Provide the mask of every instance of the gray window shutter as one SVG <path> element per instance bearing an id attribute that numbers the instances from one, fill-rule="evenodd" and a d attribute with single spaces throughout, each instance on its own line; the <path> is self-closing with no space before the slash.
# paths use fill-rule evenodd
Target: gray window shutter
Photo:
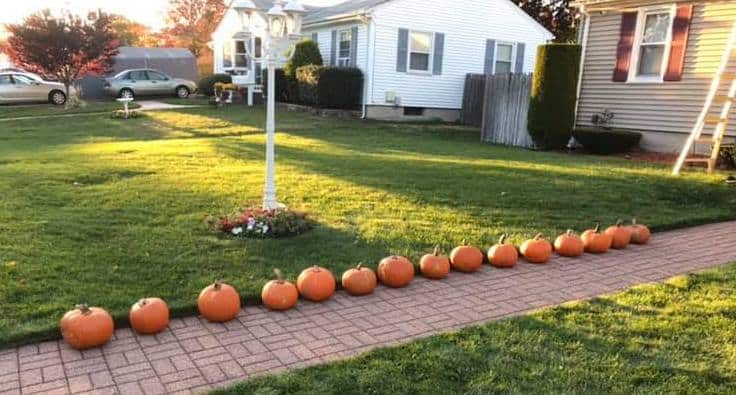
<path id="1" fill-rule="evenodd" d="M 514 72 L 517 73 L 523 73 L 525 49 L 525 43 L 517 43 L 516 52 L 516 63 Z"/>
<path id="2" fill-rule="evenodd" d="M 495 51 L 496 41 L 490 39 L 486 41 L 485 61 L 484 74 L 491 74 L 493 73 L 495 58 Z"/>
<path id="3" fill-rule="evenodd" d="M 318 43 L 318 34 L 319 33 L 315 32 L 313 33 L 312 33 L 311 37 L 312 41 L 315 41 L 313 42 Z"/>
<path id="4" fill-rule="evenodd" d="M 337 64 L 337 30 L 332 30 L 331 35 L 332 39 L 331 44 L 330 65 L 332 66 L 336 66 Z"/>
<path id="5" fill-rule="evenodd" d="M 444 39 L 445 35 L 442 33 L 435 33 L 434 46 L 433 75 L 441 75 L 442 71 L 444 51 Z"/>
<path id="6" fill-rule="evenodd" d="M 409 45 L 409 29 L 399 29 L 398 43 L 397 54 L 397 72 L 406 72 L 407 70 L 408 44 Z"/>
<path id="7" fill-rule="evenodd" d="M 351 37 L 350 60 L 350 67 L 357 67 L 357 63 L 358 41 L 358 26 L 351 28 Z"/>

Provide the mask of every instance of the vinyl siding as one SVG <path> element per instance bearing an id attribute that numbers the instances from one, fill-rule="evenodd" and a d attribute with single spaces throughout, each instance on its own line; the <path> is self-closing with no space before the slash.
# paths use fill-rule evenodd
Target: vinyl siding
<path id="1" fill-rule="evenodd" d="M 373 74 L 373 84 L 367 104 L 378 105 L 392 105 L 385 102 L 386 92 L 393 91 L 400 99 L 400 106 L 454 109 L 461 109 L 465 76 L 469 73 L 484 73 L 486 39 L 525 43 L 524 72 L 531 72 L 534 66 L 537 46 L 546 42 L 551 36 L 507 0 L 396 0 L 381 5 L 374 10 L 375 32 L 375 60 Z M 397 72 L 398 29 L 403 28 L 436 33 L 444 33 L 444 61 L 441 75 L 431 75 Z"/>
<path id="2" fill-rule="evenodd" d="M 682 81 L 657 83 L 614 83 L 612 77 L 616 59 L 616 49 L 619 38 L 621 12 L 607 12 L 602 15 L 589 9 L 591 16 L 587 48 L 583 68 L 581 91 L 578 109 L 577 125 L 589 126 L 592 115 L 607 109 L 615 114 L 612 126 L 632 130 L 689 133 L 702 109 L 713 75 L 718 68 L 736 13 L 736 1 L 717 1 L 713 2 L 696 2 L 686 54 Z M 623 7 L 638 5 L 663 4 L 661 1 L 641 2 L 627 1 L 617 5 Z M 730 133 L 735 132 L 732 125 Z"/>
<path id="3" fill-rule="evenodd" d="M 302 31 L 304 36 L 311 39 L 313 33 L 318 32 L 318 45 L 325 65 L 329 65 L 330 61 L 332 30 L 349 30 L 354 27 L 358 26 L 357 60 L 356 58 L 357 67 L 366 72 L 367 68 L 368 44 L 368 32 L 367 25 L 362 23 L 347 23 L 349 24 L 332 25 L 316 29 L 308 29 L 306 28 Z"/>

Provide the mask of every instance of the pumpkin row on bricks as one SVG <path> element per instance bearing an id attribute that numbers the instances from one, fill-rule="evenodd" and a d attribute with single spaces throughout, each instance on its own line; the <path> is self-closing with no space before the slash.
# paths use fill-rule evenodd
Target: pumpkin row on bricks
<path id="1" fill-rule="evenodd" d="M 60 322 L 61 333 L 64 340 L 73 348 L 79 350 L 83 350 L 104 345 L 109 341 L 113 334 L 114 328 L 114 323 L 110 314 L 105 310 L 98 307 L 89 307 L 86 305 L 77 305 L 74 309 L 64 314 Z"/>
<path id="2" fill-rule="evenodd" d="M 263 304 L 269 309 L 279 311 L 287 310 L 293 308 L 298 302 L 299 294 L 296 286 L 292 283 L 285 280 L 282 272 L 278 269 L 274 269 L 274 274 L 276 275 L 276 279 L 270 281 L 262 287 L 261 297 Z"/>
<path id="3" fill-rule="evenodd" d="M 637 219 L 632 219 L 632 225 L 629 227 L 632 233 L 631 238 L 631 243 L 641 245 L 648 243 L 651 237 L 651 233 L 649 228 L 645 225 L 637 224 Z"/>
<path id="4" fill-rule="evenodd" d="M 298 277 L 297 282 L 297 287 L 299 292 L 305 299 L 316 302 L 321 302 L 331 298 L 335 291 L 336 285 L 334 275 L 327 269 L 316 265 L 303 270 Z"/>
<path id="5" fill-rule="evenodd" d="M 513 244 L 507 242 L 507 235 L 503 234 L 498 243 L 491 247 L 488 252 L 488 258 L 490 265 L 499 268 L 512 268 L 517 264 L 518 258 L 518 252 L 516 248 Z"/>
<path id="6" fill-rule="evenodd" d="M 586 230 L 581 237 L 583 241 L 585 252 L 596 254 L 606 253 L 611 248 L 612 242 L 612 238 L 610 235 L 600 232 L 600 224 L 597 224 L 595 228 Z"/>
<path id="7" fill-rule="evenodd" d="M 528 262 L 538 264 L 546 263 L 550 258 L 552 254 L 552 244 L 544 238 L 543 234 L 539 233 L 532 239 L 528 240 L 523 243 L 520 248 L 520 252 Z"/>
<path id="8" fill-rule="evenodd" d="M 341 281 L 343 289 L 349 294 L 355 296 L 360 296 L 372 294 L 377 285 L 377 277 L 373 270 L 369 268 L 363 267 L 361 263 L 355 267 L 344 272 Z"/>
<path id="9" fill-rule="evenodd" d="M 202 290 L 198 298 L 198 308 L 201 315 L 208 320 L 212 322 L 226 322 L 232 320 L 239 314 L 241 306 L 240 296 L 233 286 L 217 281 Z"/>
<path id="10" fill-rule="evenodd" d="M 169 325 L 170 314 L 168 306 L 165 301 L 159 298 L 151 297 L 153 298 L 145 298 L 140 300 L 132 306 L 129 315 L 129 321 L 133 329 L 137 332 L 143 334 L 155 334 L 164 330 Z"/>
<path id="11" fill-rule="evenodd" d="M 623 220 L 618 220 L 616 224 L 606 229 L 605 233 L 611 237 L 612 241 L 611 248 L 618 249 L 623 249 L 627 248 L 631 240 L 632 232 L 630 228 L 623 225 Z"/>
<path id="12" fill-rule="evenodd" d="M 482 252 L 478 248 L 466 244 L 464 239 L 461 245 L 452 250 L 450 256 L 450 261 L 453 269 L 461 272 L 470 273 L 479 270 L 482 266 L 484 257 Z"/>
<path id="13" fill-rule="evenodd" d="M 568 230 L 567 232 L 557 237 L 554 244 L 555 251 L 558 255 L 566 257 L 580 257 L 584 252 L 584 242 L 579 236 L 575 234 L 573 230 Z"/>
<path id="14" fill-rule="evenodd" d="M 413 280 L 415 273 L 413 263 L 406 257 L 394 255 L 381 260 L 378 267 L 378 277 L 381 282 L 387 286 L 394 288 L 400 288 L 408 286 Z"/>
<path id="15" fill-rule="evenodd" d="M 432 279 L 442 279 L 447 277 L 451 268 L 451 264 L 448 257 L 440 254 L 440 246 L 435 246 L 433 253 L 424 255 L 420 261 L 420 272 L 426 277 Z"/>

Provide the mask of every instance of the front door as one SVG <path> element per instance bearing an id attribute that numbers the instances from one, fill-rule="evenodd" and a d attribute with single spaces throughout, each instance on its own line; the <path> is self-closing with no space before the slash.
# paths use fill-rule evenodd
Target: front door
<path id="1" fill-rule="evenodd" d="M 19 99 L 26 101 L 37 101 L 41 102 L 49 100 L 49 90 L 38 81 L 24 75 L 14 74 L 12 76 L 19 95 Z"/>
<path id="2" fill-rule="evenodd" d="M 153 71 L 149 71 L 147 72 L 150 82 L 151 90 L 150 94 L 157 94 L 161 95 L 166 94 L 174 94 L 174 87 L 170 78 L 160 73 Z"/>
<path id="3" fill-rule="evenodd" d="M 150 82 L 148 78 L 147 74 L 145 70 L 137 70 L 135 71 L 131 71 L 128 75 L 128 82 L 131 88 L 136 95 L 143 95 L 150 94 L 151 90 Z"/>

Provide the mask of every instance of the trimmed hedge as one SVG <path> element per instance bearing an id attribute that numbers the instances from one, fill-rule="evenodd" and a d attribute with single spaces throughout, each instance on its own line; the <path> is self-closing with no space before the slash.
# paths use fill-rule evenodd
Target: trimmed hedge
<path id="1" fill-rule="evenodd" d="M 580 128 L 573 132 L 575 139 L 579 142 L 591 153 L 604 155 L 628 152 L 639 144 L 642 137 L 641 133 L 622 130 L 594 128 Z"/>
<path id="2" fill-rule="evenodd" d="M 289 79 L 283 69 L 275 69 L 276 102 L 293 102 L 296 98 L 297 94 L 295 81 L 293 79 Z M 262 82 L 264 95 L 268 96 L 268 71 L 264 68 L 262 71 Z"/>
<path id="3" fill-rule="evenodd" d="M 294 55 L 287 63 L 283 69 L 288 77 L 296 78 L 297 70 L 301 67 L 309 65 L 323 66 L 323 60 L 317 43 L 310 39 L 307 39 L 296 44 L 294 50 Z"/>
<path id="4" fill-rule="evenodd" d="M 360 69 L 354 68 L 323 67 L 310 65 L 301 67 L 297 70 L 298 92 L 298 101 L 303 104 L 333 109 L 354 109 L 360 106 L 363 92 L 363 74 Z"/>
<path id="5" fill-rule="evenodd" d="M 581 50 L 581 46 L 574 44 L 560 44 L 554 43 L 539 46 L 537 50 L 537 63 L 533 77 L 529 112 L 528 117 L 528 130 L 533 140 L 538 147 L 544 149 L 564 149 L 571 138 L 574 125 L 574 115 Z"/>
<path id="6" fill-rule="evenodd" d="M 214 85 L 217 83 L 223 83 L 228 84 L 232 83 L 232 77 L 227 74 L 213 74 L 204 77 L 199 80 L 198 85 L 198 90 L 199 92 L 208 96 L 214 96 Z"/>

